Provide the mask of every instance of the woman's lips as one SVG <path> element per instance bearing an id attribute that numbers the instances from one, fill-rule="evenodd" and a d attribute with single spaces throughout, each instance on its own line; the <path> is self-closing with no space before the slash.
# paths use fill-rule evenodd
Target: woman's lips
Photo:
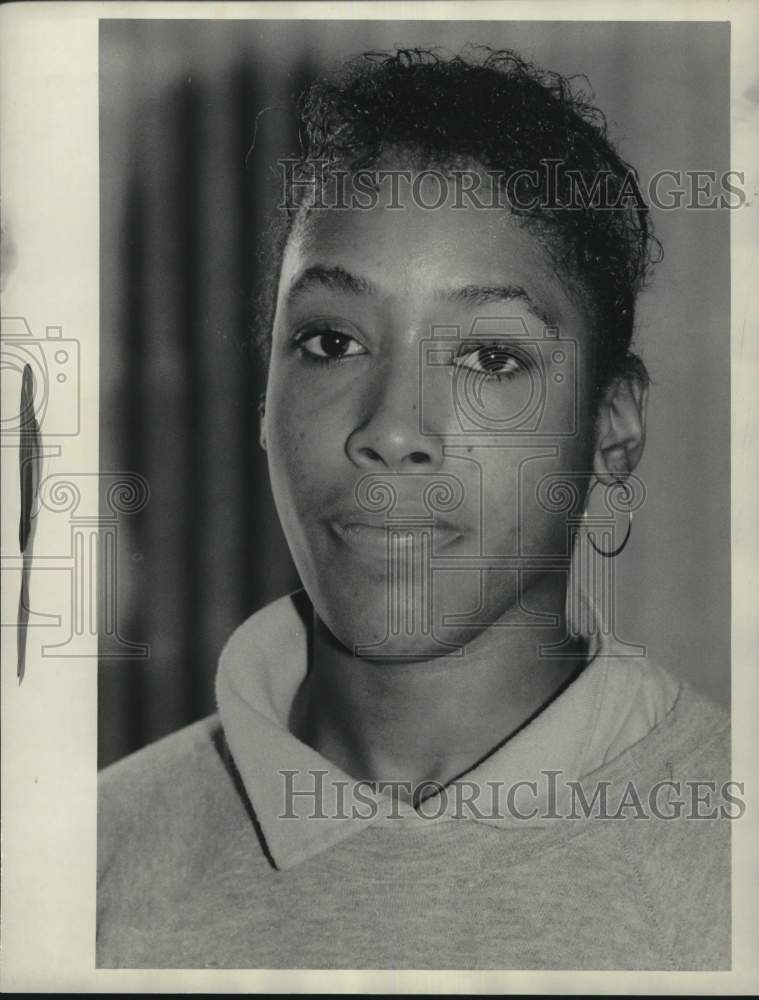
<path id="1" fill-rule="evenodd" d="M 412 555 L 416 552 L 421 552 L 426 537 L 430 556 L 453 543 L 462 537 L 461 532 L 445 525 L 421 526 L 414 526 L 407 523 L 402 525 L 390 523 L 378 525 L 360 521 L 331 521 L 330 527 L 339 540 L 360 553 L 385 556 L 395 553 Z"/>

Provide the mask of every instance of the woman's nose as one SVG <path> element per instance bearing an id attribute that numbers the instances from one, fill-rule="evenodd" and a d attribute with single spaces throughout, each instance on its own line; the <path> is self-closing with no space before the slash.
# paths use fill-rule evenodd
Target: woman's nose
<path id="1" fill-rule="evenodd" d="M 414 362 L 400 360 L 395 364 L 386 366 L 366 395 L 360 423 L 349 436 L 346 443 L 346 451 L 350 460 L 361 469 L 404 471 L 437 471 L 443 460 L 443 441 L 438 434 L 428 432 L 427 422 L 422 421 L 418 359 Z"/>

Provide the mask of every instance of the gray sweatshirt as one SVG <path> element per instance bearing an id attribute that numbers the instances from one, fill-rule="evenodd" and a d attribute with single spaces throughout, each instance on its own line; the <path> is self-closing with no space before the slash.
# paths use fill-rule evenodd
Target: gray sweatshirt
<path id="1" fill-rule="evenodd" d="M 442 969 L 730 969 L 730 821 L 742 813 L 740 795 L 730 781 L 728 714 L 645 659 L 624 657 L 611 639 L 597 636 L 586 671 L 527 726 L 474 770 L 425 800 L 418 812 L 355 780 L 288 733 L 287 712 L 306 669 L 306 633 L 288 597 L 250 618 L 231 638 L 221 658 L 217 683 L 219 712 L 134 754 L 101 772 L 98 824 L 98 967 Z"/>

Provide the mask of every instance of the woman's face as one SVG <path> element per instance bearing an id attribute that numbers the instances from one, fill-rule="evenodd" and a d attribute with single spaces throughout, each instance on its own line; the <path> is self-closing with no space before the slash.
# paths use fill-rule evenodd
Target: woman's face
<path id="1" fill-rule="evenodd" d="M 592 335 L 588 318 L 567 291 L 538 240 L 502 210 L 455 206 L 453 195 L 440 209 L 428 210 L 401 193 L 401 207 L 313 211 L 290 239 L 283 261 L 275 316 L 264 429 L 274 499 L 294 561 L 318 615 L 338 640 L 351 651 L 389 657 L 431 656 L 467 642 L 510 611 L 540 607 L 540 589 L 555 585 L 570 553 L 565 510 L 551 509 L 556 481 L 588 482 L 572 475 L 590 471 L 593 451 Z"/>

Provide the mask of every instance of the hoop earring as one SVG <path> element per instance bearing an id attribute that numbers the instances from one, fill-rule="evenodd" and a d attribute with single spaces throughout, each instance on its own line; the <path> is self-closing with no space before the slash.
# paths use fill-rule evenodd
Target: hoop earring
<path id="1" fill-rule="evenodd" d="M 626 533 L 621 543 L 614 549 L 609 551 L 599 548 L 593 540 L 591 531 L 586 526 L 586 532 L 588 541 L 593 549 L 600 555 L 605 558 L 614 558 L 622 552 L 628 543 L 631 533 L 633 516 L 632 509 L 628 507 L 628 521 Z M 587 502 L 593 490 L 600 481 L 597 477 L 593 483 L 586 497 L 586 504 L 583 514 L 583 520 L 587 523 Z M 626 486 L 624 480 L 617 480 L 616 485 Z"/>

